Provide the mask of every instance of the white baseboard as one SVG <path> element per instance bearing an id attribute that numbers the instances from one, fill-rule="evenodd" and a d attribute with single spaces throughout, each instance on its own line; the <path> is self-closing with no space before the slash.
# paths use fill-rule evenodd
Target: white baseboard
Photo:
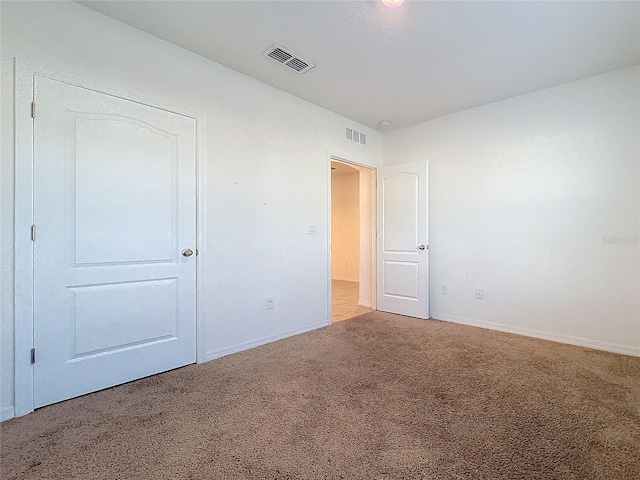
<path id="1" fill-rule="evenodd" d="M 15 409 L 12 405 L 11 407 L 7 407 L 0 410 L 0 422 L 11 419 L 15 417 Z"/>
<path id="2" fill-rule="evenodd" d="M 431 318 L 444 321 L 477 327 L 509 333 L 567 344 L 615 353 L 640 357 L 640 347 L 631 346 L 599 341 L 580 337 L 511 326 L 498 323 L 482 321 L 461 317 L 432 313 Z"/>
<path id="3" fill-rule="evenodd" d="M 235 353 L 253 348 L 279 340 L 324 327 L 330 324 L 325 321 L 307 325 L 298 329 L 288 331 L 283 333 L 236 345 L 208 352 L 206 356 L 206 361 L 208 361 Z"/>
<path id="4" fill-rule="evenodd" d="M 359 300 L 358 302 L 358 306 L 366 307 L 368 308 L 372 308 L 372 303 L 371 301 L 367 301 Z"/>

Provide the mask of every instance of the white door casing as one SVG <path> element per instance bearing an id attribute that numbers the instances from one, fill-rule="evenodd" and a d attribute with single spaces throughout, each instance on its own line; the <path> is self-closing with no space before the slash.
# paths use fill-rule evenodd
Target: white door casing
<path id="1" fill-rule="evenodd" d="M 379 168 L 377 191 L 378 238 L 377 267 L 377 309 L 383 311 L 425 319 L 429 317 L 429 301 L 428 270 L 429 266 L 428 235 L 428 161 L 418 161 Z"/>
<path id="2" fill-rule="evenodd" d="M 36 357 L 34 368 L 34 408 L 195 362 L 196 342 L 196 256 L 181 256 L 182 249 L 196 250 L 196 128 L 195 119 L 102 93 L 37 76 L 34 91 L 37 113 L 34 122 L 34 218 L 36 240 L 34 244 L 34 342 Z"/>

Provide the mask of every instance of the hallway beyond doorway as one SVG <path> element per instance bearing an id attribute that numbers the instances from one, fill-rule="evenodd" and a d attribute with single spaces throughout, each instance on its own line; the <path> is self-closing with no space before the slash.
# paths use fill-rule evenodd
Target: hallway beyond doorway
<path id="1" fill-rule="evenodd" d="M 359 282 L 353 282 L 333 279 L 332 282 L 332 321 L 336 322 L 349 319 L 362 314 L 373 311 L 371 308 L 360 306 L 358 305 L 359 289 Z"/>

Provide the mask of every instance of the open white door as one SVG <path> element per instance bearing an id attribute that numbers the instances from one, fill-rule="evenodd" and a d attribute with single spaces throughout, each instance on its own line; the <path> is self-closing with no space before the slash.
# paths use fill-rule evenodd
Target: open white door
<path id="1" fill-rule="evenodd" d="M 379 168 L 378 173 L 377 198 L 378 233 L 377 250 L 377 309 L 383 311 L 425 319 L 429 318 L 428 251 L 428 161 L 420 161 Z"/>
<path id="2" fill-rule="evenodd" d="M 35 80 L 34 159 L 34 406 L 38 407 L 195 362 L 196 292 L 196 127 L 194 119 L 134 102 L 37 76 Z"/>

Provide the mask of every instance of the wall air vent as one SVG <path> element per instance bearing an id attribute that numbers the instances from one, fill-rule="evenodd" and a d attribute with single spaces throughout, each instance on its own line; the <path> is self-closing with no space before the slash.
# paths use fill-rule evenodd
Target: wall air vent
<path id="1" fill-rule="evenodd" d="M 278 44 L 275 44 L 264 52 L 263 55 L 270 58 L 279 63 L 290 68 L 300 74 L 305 73 L 316 66 L 300 58 Z"/>
<path id="2" fill-rule="evenodd" d="M 366 135 L 350 128 L 346 127 L 345 132 L 345 139 L 350 140 L 360 144 L 366 146 Z"/>

